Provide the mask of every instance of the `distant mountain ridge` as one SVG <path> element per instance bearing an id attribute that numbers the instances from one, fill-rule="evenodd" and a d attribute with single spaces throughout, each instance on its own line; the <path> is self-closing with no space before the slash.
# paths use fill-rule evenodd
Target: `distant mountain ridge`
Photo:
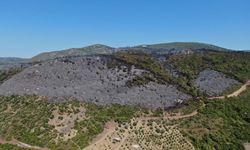
<path id="1" fill-rule="evenodd" d="M 26 59 L 14 57 L 0 57 L 0 64 L 13 63 L 19 63 L 25 61 Z"/>
<path id="2" fill-rule="evenodd" d="M 174 42 L 172 43 L 153 44 L 151 45 L 142 45 L 124 48 L 115 48 L 108 46 L 100 44 L 97 44 L 81 48 L 75 48 L 59 51 L 57 51 L 42 53 L 32 58 L 31 61 L 42 61 L 63 57 L 77 56 L 81 56 L 97 54 L 110 54 L 116 51 L 123 50 L 141 50 L 150 53 L 158 51 L 158 52 L 162 53 L 166 53 L 175 51 L 177 52 L 187 50 L 211 49 L 213 50 L 222 51 L 229 51 L 229 49 L 224 48 L 217 46 L 209 44 L 200 43 L 194 42 Z"/>
<path id="3" fill-rule="evenodd" d="M 136 50 L 143 51 L 147 53 L 166 54 L 186 53 L 188 51 L 205 50 L 226 51 L 234 51 L 234 50 L 221 47 L 210 44 L 194 42 L 174 42 L 170 43 L 150 44 L 145 44 L 136 46 L 128 47 L 115 48 L 101 44 L 97 44 L 84 47 L 80 48 L 74 48 L 63 50 L 48 52 L 41 53 L 29 59 L 14 58 L 10 57 L 8 58 L 0 57 L 0 64 L 12 63 L 31 62 L 38 62 L 43 61 L 52 60 L 56 58 L 68 57 L 77 56 L 96 55 L 97 54 L 111 54 L 114 52 L 124 50 Z M 247 51 L 245 52 L 249 52 L 249 50 Z"/>
<path id="4" fill-rule="evenodd" d="M 224 48 L 210 44 L 195 42 L 172 42 L 170 43 L 164 43 L 148 45 L 144 45 L 136 46 L 136 48 L 144 48 L 155 49 L 170 50 L 174 50 L 178 51 L 190 49 L 189 50 L 207 49 L 210 49 L 220 51 L 228 51 L 231 49 Z"/>
<path id="5" fill-rule="evenodd" d="M 65 50 L 59 51 L 48 52 L 39 54 L 31 58 L 31 61 L 44 61 L 48 60 L 62 57 L 77 56 L 82 56 L 94 54 L 111 54 L 114 50 L 114 48 L 104 45 L 100 44 L 96 44 L 94 45 L 93 45 L 81 48 L 73 48 Z"/>

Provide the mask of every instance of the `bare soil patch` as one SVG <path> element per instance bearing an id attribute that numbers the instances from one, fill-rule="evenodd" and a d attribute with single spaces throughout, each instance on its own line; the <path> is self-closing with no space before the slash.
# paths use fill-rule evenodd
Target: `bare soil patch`
<path id="1" fill-rule="evenodd" d="M 53 111 L 53 114 L 54 118 L 49 120 L 48 124 L 54 126 L 58 133 L 56 140 L 60 139 L 64 141 L 69 141 L 67 140 L 71 139 L 76 136 L 77 132 L 74 128 L 75 121 L 81 121 L 85 119 L 85 111 L 86 111 L 84 107 L 82 106 L 81 106 L 77 108 L 78 110 L 78 112 L 76 112 L 72 111 L 72 113 L 64 112 L 63 113 L 59 111 L 59 108 L 55 108 L 57 109 Z M 71 104 L 70 107 L 72 107 Z"/>
<path id="2" fill-rule="evenodd" d="M 245 150 L 250 150 L 250 143 L 244 143 L 244 146 Z"/>

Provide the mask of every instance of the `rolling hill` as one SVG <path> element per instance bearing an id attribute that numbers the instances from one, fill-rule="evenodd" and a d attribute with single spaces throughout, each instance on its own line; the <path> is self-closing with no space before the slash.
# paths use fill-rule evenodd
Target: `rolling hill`
<path id="1" fill-rule="evenodd" d="M 0 57 L 0 64 L 4 64 L 15 63 L 20 63 L 25 61 L 26 59 L 21 58 L 9 57 Z"/>
<path id="2" fill-rule="evenodd" d="M 111 54 L 114 50 L 114 48 L 104 45 L 98 44 L 94 44 L 96 45 L 93 45 L 81 48 L 74 48 L 65 50 L 49 52 L 45 53 L 42 53 L 38 55 L 31 58 L 31 61 L 38 62 L 42 61 L 51 60 L 57 58 L 65 57 L 76 56 L 81 56 L 97 54 Z"/>
<path id="3" fill-rule="evenodd" d="M 207 50 L 224 51 L 231 51 L 228 49 L 217 46 L 209 44 L 194 42 L 173 42 L 171 43 L 165 43 L 149 45 L 145 45 L 135 46 L 134 48 L 141 50 L 146 52 L 155 53 L 155 52 L 160 54 L 175 53 L 180 53 L 183 51 L 191 50 L 192 51 L 203 50 Z"/>
<path id="4" fill-rule="evenodd" d="M 59 149 L 72 150 L 83 149 L 87 150 L 140 149 L 191 149 L 203 149 L 207 150 L 214 149 L 244 149 L 244 143 L 250 142 L 249 102 L 250 66 L 250 53 L 245 51 L 235 51 L 208 44 L 199 43 L 178 42 L 171 43 L 115 48 L 99 44 L 86 47 L 43 53 L 26 60 L 14 58 L 1 58 L 3 63 L 0 68 L 0 80 L 0 149 L 24 149 L 55 150 Z M 229 96 L 236 92 L 237 96 Z"/>

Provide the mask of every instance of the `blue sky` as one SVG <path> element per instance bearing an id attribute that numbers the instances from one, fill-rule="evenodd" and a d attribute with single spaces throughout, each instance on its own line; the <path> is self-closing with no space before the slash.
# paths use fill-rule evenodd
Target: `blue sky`
<path id="1" fill-rule="evenodd" d="M 25 57 L 31 57 L 41 52 L 64 49 L 74 47 L 81 47 L 97 43 L 104 44 L 116 47 L 129 46 L 141 44 L 160 43 L 178 41 L 192 41 L 209 43 L 233 49 L 250 49 L 250 0 L 0 0 L 0 57 L 10 56 Z"/>

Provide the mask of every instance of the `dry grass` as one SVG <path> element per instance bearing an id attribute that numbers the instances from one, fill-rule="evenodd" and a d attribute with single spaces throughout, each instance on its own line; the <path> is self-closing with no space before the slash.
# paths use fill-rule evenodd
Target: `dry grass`
<path id="1" fill-rule="evenodd" d="M 74 109 L 78 109 L 78 112 L 71 111 L 67 112 L 60 112 L 59 108 L 57 107 L 52 113 L 54 117 L 54 118 L 49 120 L 48 124 L 54 126 L 58 133 L 57 136 L 56 141 L 60 140 L 67 141 L 70 139 L 71 139 L 76 136 L 77 132 L 74 128 L 75 121 L 81 121 L 85 119 L 85 108 L 82 106 L 81 106 L 77 108 L 71 108 L 74 106 L 70 105 L 69 104 L 69 108 L 73 110 Z"/>

